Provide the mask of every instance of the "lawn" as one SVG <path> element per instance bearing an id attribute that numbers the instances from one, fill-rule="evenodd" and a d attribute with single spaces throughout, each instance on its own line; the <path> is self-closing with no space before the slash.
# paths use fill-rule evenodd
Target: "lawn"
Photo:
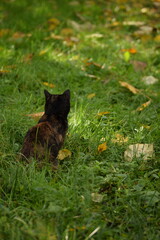
<path id="1" fill-rule="evenodd" d="M 0 135 L 0 239 L 5 240 L 136 240 L 156 240 L 160 239 L 160 136 L 160 4 L 159 0 L 149 1 L 145 0 L 137 1 L 117 0 L 113 1 L 97 0 L 90 1 L 80 0 L 75 1 L 59 0 L 1 0 L 0 7 L 0 102 L 1 106 Z M 29 164 L 19 161 L 19 154 L 25 134 L 29 128 L 37 123 L 38 119 L 34 114 L 44 112 L 44 88 L 53 94 L 62 93 L 69 88 L 71 92 L 71 110 L 68 117 L 69 128 L 63 149 L 71 151 L 71 156 L 60 160 L 58 171 L 53 172 L 51 166 L 47 164 L 40 170 L 35 160 Z M 148 144 L 153 147 L 152 155 L 146 159 L 144 150 L 143 155 L 135 155 L 128 160 L 124 154 L 129 146 L 135 144 Z"/>

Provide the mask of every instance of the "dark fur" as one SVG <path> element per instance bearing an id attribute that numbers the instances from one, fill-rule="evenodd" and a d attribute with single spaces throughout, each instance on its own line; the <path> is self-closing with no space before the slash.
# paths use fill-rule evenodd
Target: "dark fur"
<path id="1" fill-rule="evenodd" d="M 68 126 L 67 116 L 70 110 L 70 91 L 66 90 L 63 94 L 59 95 L 55 95 L 51 94 L 46 90 L 44 90 L 46 100 L 45 105 L 45 112 L 43 116 L 39 120 L 38 124 L 31 128 L 27 133 L 25 137 L 21 152 L 23 158 L 28 159 L 31 157 L 35 158 L 41 161 L 48 160 L 52 163 L 55 168 L 57 168 L 58 162 L 56 158 L 60 149 L 63 144 L 66 133 Z"/>

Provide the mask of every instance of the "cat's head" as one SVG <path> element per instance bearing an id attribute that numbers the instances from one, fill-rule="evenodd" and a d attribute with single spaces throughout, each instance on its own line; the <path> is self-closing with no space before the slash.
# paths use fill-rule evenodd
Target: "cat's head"
<path id="1" fill-rule="evenodd" d="M 70 90 L 66 90 L 63 94 L 51 94 L 46 90 L 44 90 L 45 98 L 46 98 L 45 107 L 45 114 L 47 114 L 49 116 L 55 115 L 57 116 L 66 118 L 70 110 Z"/>

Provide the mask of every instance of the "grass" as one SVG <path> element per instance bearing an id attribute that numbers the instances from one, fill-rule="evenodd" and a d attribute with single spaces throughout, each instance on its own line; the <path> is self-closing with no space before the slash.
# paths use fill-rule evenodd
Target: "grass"
<path id="1" fill-rule="evenodd" d="M 2 0 L 0 7 L 1 27 L 0 31 L 1 71 L 0 75 L 1 85 L 0 89 L 1 101 L 0 180 L 1 185 L 0 208 L 0 238 L 12 240 L 75 240 L 102 239 L 115 240 L 119 239 L 158 240 L 160 236 L 159 226 L 160 210 L 159 202 L 160 174 L 159 169 L 160 147 L 160 130 L 159 126 L 160 116 L 160 81 L 152 85 L 146 85 L 141 81 L 142 77 L 151 75 L 160 80 L 160 72 L 159 43 L 156 39 L 160 30 L 158 10 L 153 2 L 147 1 L 105 1 L 42 1 L 20 0 L 10 1 Z M 59 170 L 54 174 L 46 164 L 41 170 L 37 168 L 36 161 L 28 165 L 19 162 L 18 155 L 27 129 L 37 123 L 25 115 L 43 111 L 44 105 L 44 96 L 43 91 L 46 87 L 51 93 L 61 93 L 67 89 L 71 89 L 71 111 L 69 115 L 69 128 L 64 147 L 72 151 L 72 157 L 64 159 L 60 164 Z M 128 162 L 124 159 L 124 152 L 129 144 L 143 143 L 154 144 L 155 156 L 146 162 L 141 157 Z M 155 29 L 149 34 L 135 35 L 135 31 L 139 30 L 139 26 L 123 24 L 130 21 L 143 22 L 145 26 L 151 26 Z M 125 81 L 141 90 L 144 94 L 134 94 L 127 89 L 120 86 L 119 81 Z M 128 141 L 122 144 L 112 142 L 116 134 L 128 137 Z M 133 68 L 132 61 L 141 61 L 147 63 L 146 68 L 139 70 Z M 129 55 L 129 60 L 125 60 L 124 53 L 120 50 L 135 48 L 137 53 Z M 135 111 L 139 106 L 148 101 L 146 94 L 153 102 L 141 112 Z M 107 150 L 99 153 L 97 149 L 99 144 L 107 141 Z M 54 22 L 55 26 L 47 23 L 50 18 L 59 19 L 59 24 Z M 43 86 L 44 82 L 55 84 L 55 88 Z M 98 118 L 97 113 L 104 111 L 111 112 Z M 51 33 L 63 39 L 50 38 Z M 67 20 L 71 20 L 81 25 L 75 26 Z M 87 96 L 92 93 L 96 95 L 89 100 Z"/>

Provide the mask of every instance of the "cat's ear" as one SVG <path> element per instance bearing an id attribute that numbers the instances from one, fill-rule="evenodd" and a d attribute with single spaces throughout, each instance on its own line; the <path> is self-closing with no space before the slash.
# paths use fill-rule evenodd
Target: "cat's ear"
<path id="1" fill-rule="evenodd" d="M 46 90 L 44 90 L 44 93 L 47 100 L 49 98 L 51 94 Z"/>
<path id="2" fill-rule="evenodd" d="M 67 90 L 62 94 L 65 96 L 69 98 L 70 98 L 70 90 L 69 89 Z"/>

